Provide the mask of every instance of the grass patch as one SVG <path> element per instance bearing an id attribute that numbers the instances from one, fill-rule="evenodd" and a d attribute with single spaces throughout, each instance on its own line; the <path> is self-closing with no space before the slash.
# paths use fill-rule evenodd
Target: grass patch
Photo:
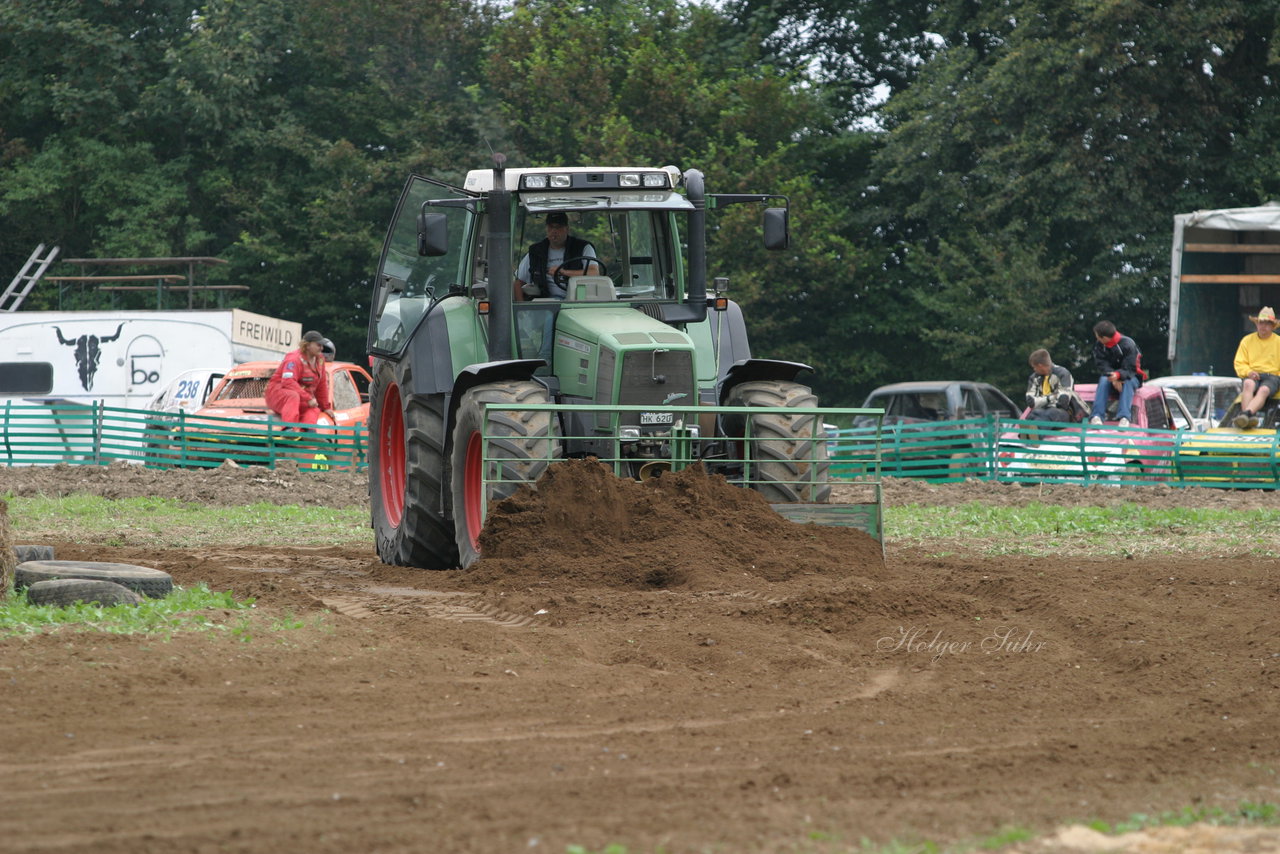
<path id="1" fill-rule="evenodd" d="M 25 590 L 11 593 L 9 597 L 0 601 L 0 637 L 31 635 L 59 630 L 116 634 L 140 634 L 167 637 L 179 632 L 194 631 L 225 631 L 242 640 L 253 639 L 249 611 L 253 608 L 254 599 L 237 600 L 228 592 L 212 592 L 204 584 L 190 588 L 175 588 L 171 594 L 159 599 L 145 599 L 141 604 L 102 606 L 78 603 L 69 606 L 33 605 L 26 599 Z M 229 622 L 213 619 L 209 611 L 240 612 L 239 618 Z M 295 627 L 281 624 L 279 628 Z"/>
<path id="2" fill-rule="evenodd" d="M 1001 507 L 974 503 L 943 507 L 912 505 L 884 509 L 886 541 L 925 547 L 933 551 L 956 551 L 969 554 L 1047 556 L 1077 555 L 1084 556 L 1184 554 L 1190 552 L 1207 556 L 1237 555 L 1244 551 L 1260 556 L 1275 556 L 1280 550 L 1259 542 L 1257 530 L 1268 530 L 1280 523 L 1280 509 L 1231 510 L 1204 508 L 1153 508 L 1137 503 L 1122 503 L 1106 507 L 1048 505 L 1036 502 L 1017 507 Z"/>
<path id="3" fill-rule="evenodd" d="M 780 854 L 902 854 L 971 854 L 982 851 L 996 851 L 1015 844 L 1034 840 L 1044 835 L 1023 827 L 1005 827 L 984 837 L 948 845 L 927 841 L 912 842 L 899 840 L 877 843 L 863 838 L 857 841 L 845 841 L 838 834 L 810 831 L 804 840 L 778 850 Z M 1117 835 L 1156 827 L 1202 825 L 1280 827 L 1280 811 L 1275 804 L 1243 802 L 1233 809 L 1214 807 L 1187 807 L 1154 815 L 1138 814 L 1113 824 L 1100 821 L 1074 822 L 1109 835 Z M 599 849 L 570 844 L 564 854 L 666 854 L 667 849 L 661 846 L 650 849 L 633 849 L 614 843 Z M 719 853 L 721 849 L 714 847 L 704 850 L 706 854 Z"/>
<path id="4" fill-rule="evenodd" d="M 1111 824 L 1100 821 L 1089 821 L 1086 826 L 1103 833 L 1115 835 L 1133 832 L 1153 827 L 1175 826 L 1180 827 L 1200 824 L 1216 826 L 1247 826 L 1280 827 L 1280 812 L 1275 804 L 1245 802 L 1230 810 L 1217 807 L 1185 807 L 1180 810 L 1164 812 L 1156 815 L 1136 814 L 1122 821 Z"/>
<path id="5" fill-rule="evenodd" d="M 205 505 L 158 497 L 115 499 L 84 495 L 61 497 L 7 498 L 11 523 L 16 541 L 56 538 L 115 546 L 137 545 L 159 548 L 189 548 L 216 544 L 234 546 L 271 545 L 360 544 L 370 542 L 368 511 L 358 508 L 307 507 L 266 503 L 229 507 Z"/>

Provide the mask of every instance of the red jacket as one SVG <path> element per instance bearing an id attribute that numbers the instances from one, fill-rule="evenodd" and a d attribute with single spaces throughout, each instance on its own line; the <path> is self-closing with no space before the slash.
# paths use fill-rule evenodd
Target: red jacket
<path id="1" fill-rule="evenodd" d="M 278 411 L 275 401 L 286 395 L 295 395 L 305 404 L 312 399 L 316 400 L 321 411 L 331 410 L 333 406 L 328 377 L 323 359 L 317 359 L 316 363 L 309 363 L 303 356 L 299 349 L 286 354 L 268 382 L 265 396 L 269 406 Z"/>

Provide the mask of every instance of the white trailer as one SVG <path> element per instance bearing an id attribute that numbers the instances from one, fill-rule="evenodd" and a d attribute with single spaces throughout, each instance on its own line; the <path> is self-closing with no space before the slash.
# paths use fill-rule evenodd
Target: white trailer
<path id="1" fill-rule="evenodd" d="M 37 430 L 46 423 L 44 418 L 31 418 L 31 405 L 48 406 L 47 428 L 54 433 L 60 432 L 68 405 L 89 404 L 144 410 L 156 395 L 182 373 L 198 369 L 224 372 L 240 362 L 277 358 L 297 346 L 301 336 L 301 324 L 236 309 L 207 310 L 123 311 L 0 312 L 0 419 L 5 419 L 6 404 L 24 409 L 23 431 Z"/>

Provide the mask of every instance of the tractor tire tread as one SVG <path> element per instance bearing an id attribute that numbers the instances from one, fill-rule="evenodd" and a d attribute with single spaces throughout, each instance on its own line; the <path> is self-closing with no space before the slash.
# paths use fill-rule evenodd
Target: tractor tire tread
<path id="1" fill-rule="evenodd" d="M 746 416 L 728 416 L 726 426 L 734 435 L 743 436 L 748 418 L 755 441 L 751 443 L 758 480 L 754 487 L 772 503 L 828 503 L 831 492 L 826 444 L 815 414 L 787 414 L 786 409 L 817 407 L 818 400 L 809 387 L 790 381 L 757 380 L 740 383 L 732 388 L 726 400 L 727 405 L 759 407 L 768 411 Z"/>

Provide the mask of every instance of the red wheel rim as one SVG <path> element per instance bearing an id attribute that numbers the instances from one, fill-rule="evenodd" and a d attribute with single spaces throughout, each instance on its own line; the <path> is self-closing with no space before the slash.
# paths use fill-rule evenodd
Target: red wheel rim
<path id="1" fill-rule="evenodd" d="M 482 438 L 480 431 L 470 433 L 467 443 L 463 472 L 463 507 L 467 534 L 471 547 L 479 553 L 478 538 L 483 525 L 482 518 L 484 500 Z"/>
<path id="2" fill-rule="evenodd" d="M 379 415 L 379 432 L 377 438 L 377 449 L 380 479 L 380 493 L 382 506 L 388 522 L 392 527 L 399 527 L 403 519 L 405 504 L 406 472 L 406 455 L 404 421 L 399 388 L 391 384 L 384 395 Z"/>

